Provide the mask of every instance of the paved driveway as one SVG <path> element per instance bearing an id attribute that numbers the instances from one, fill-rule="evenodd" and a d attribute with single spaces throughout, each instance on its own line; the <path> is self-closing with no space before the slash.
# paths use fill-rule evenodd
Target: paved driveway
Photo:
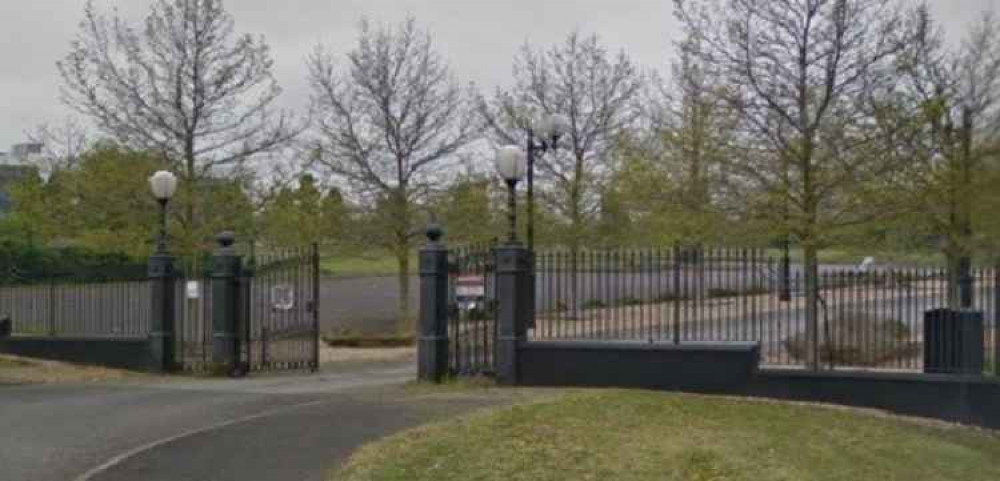
<path id="1" fill-rule="evenodd" d="M 492 396 L 477 395 L 440 397 L 415 394 L 400 384 L 413 378 L 413 364 L 384 364 L 317 374 L 265 377 L 243 380 L 172 380 L 122 384 L 7 386 L 0 387 L 0 481 L 129 480 L 282 480 L 322 480 L 358 445 L 404 428 L 502 401 Z"/>

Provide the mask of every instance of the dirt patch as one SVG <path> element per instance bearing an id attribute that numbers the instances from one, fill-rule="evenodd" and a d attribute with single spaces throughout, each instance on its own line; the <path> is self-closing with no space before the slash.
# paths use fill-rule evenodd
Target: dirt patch
<path id="1" fill-rule="evenodd" d="M 869 367 L 904 365 L 920 356 L 921 350 L 920 342 L 911 331 L 911 326 L 900 320 L 884 319 L 876 312 L 857 307 L 837 311 L 832 318 L 822 323 L 818 337 L 819 344 L 818 349 L 822 362 L 827 364 Z M 792 357 L 804 362 L 808 356 L 810 343 L 805 332 L 799 332 L 785 339 L 784 346 Z"/>
<path id="2" fill-rule="evenodd" d="M 321 364 L 363 362 L 406 362 L 410 361 L 415 362 L 416 358 L 416 347 L 390 347 L 368 348 L 332 347 L 322 344 L 320 351 L 320 356 Z"/>
<path id="3" fill-rule="evenodd" d="M 8 355 L 0 355 L 0 384 L 53 383 L 80 383 L 99 382 L 132 379 L 146 376 L 145 374 L 129 371 L 92 366 L 85 366 L 53 361 L 33 359 Z"/>
<path id="4" fill-rule="evenodd" d="M 414 336 L 323 336 L 322 339 L 325 344 L 331 347 L 366 348 L 386 348 L 409 347 L 416 345 Z"/>

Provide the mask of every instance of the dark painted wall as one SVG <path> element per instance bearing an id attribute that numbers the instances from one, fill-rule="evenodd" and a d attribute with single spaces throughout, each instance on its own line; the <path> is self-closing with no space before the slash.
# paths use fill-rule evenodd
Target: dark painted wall
<path id="1" fill-rule="evenodd" d="M 714 345 L 683 344 L 678 346 L 658 344 L 559 341 L 523 343 L 518 351 L 519 384 L 535 386 L 573 386 L 641 388 L 724 394 L 819 402 L 880 409 L 900 414 L 927 417 L 1000 430 L 1000 379 L 975 376 L 859 372 L 855 371 L 815 372 L 788 370 L 758 370 L 759 349 L 750 344 Z"/>
<path id="2" fill-rule="evenodd" d="M 541 386 L 557 386 L 561 385 L 607 387 L 626 387 L 662 389 L 730 390 L 735 386 L 744 386 L 752 377 L 758 364 L 759 349 L 756 343 L 712 344 L 668 344 L 629 342 L 589 342 L 567 341 L 533 342 L 522 343 L 518 351 L 519 378 L 522 384 Z"/>
<path id="3" fill-rule="evenodd" d="M 0 353 L 36 358 L 135 370 L 149 370 L 151 363 L 150 342 L 145 339 L 84 339 L 37 337 L 0 338 Z"/>
<path id="4" fill-rule="evenodd" d="M 1000 380 L 978 376 L 961 376 L 851 372 L 797 372 L 761 371 L 750 386 L 740 394 L 781 399 L 823 402 L 852 406 L 881 409 L 900 414 L 927 417 L 996 429 L 1000 429 Z"/>

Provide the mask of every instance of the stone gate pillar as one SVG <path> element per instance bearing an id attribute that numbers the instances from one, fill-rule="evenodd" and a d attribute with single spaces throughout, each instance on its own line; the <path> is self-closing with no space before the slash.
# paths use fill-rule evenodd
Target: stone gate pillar
<path id="1" fill-rule="evenodd" d="M 212 303 L 213 348 L 212 355 L 213 371 L 218 374 L 237 375 L 242 373 L 239 336 L 237 331 L 241 309 L 240 280 L 242 273 L 242 256 L 238 254 L 233 246 L 236 237 L 230 232 L 223 232 L 217 238 L 219 247 L 213 257 L 212 263 L 213 267 L 211 275 Z"/>
<path id="2" fill-rule="evenodd" d="M 532 256 L 530 251 L 518 243 L 509 243 L 496 248 L 496 294 L 498 302 L 497 311 L 498 335 L 495 354 L 495 364 L 498 385 L 516 385 L 519 381 L 517 354 L 519 345 L 525 341 L 529 319 L 526 318 L 534 311 L 529 304 L 533 299 L 531 276 L 532 272 Z"/>
<path id="3" fill-rule="evenodd" d="M 151 361 L 150 369 L 154 372 L 169 372 L 176 368 L 175 350 L 176 288 L 175 258 L 165 253 L 159 253 L 150 257 L 148 264 L 148 275 L 151 287 L 151 327 L 149 336 Z"/>
<path id="4" fill-rule="evenodd" d="M 427 227 L 428 244 L 419 253 L 420 285 L 420 297 L 418 351 L 418 380 L 439 383 L 448 373 L 448 354 L 449 350 L 447 329 L 448 315 L 448 250 L 445 243 L 441 241 L 444 232 L 440 226 L 433 224 Z"/>

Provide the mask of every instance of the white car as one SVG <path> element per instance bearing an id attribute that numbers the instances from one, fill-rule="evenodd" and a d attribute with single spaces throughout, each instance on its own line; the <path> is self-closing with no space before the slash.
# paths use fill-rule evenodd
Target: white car
<path id="1" fill-rule="evenodd" d="M 863 258 L 862 262 L 857 266 L 857 271 L 863 273 L 868 272 L 876 266 L 874 257 L 868 256 Z"/>

